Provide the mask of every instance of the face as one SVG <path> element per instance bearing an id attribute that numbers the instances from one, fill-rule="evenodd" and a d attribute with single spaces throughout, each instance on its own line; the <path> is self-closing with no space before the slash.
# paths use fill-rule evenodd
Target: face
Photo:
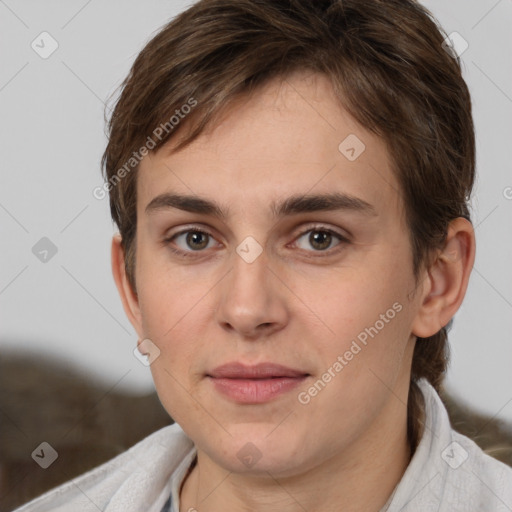
<path id="1" fill-rule="evenodd" d="M 295 73 L 282 82 L 272 81 L 253 95 L 232 105 L 216 126 L 179 153 L 168 146 L 143 158 L 138 177 L 136 257 L 137 313 L 133 322 L 141 339 L 148 338 L 161 352 L 150 366 L 158 393 L 165 408 L 209 459 L 230 472 L 270 472 L 274 475 L 294 475 L 334 457 L 358 450 L 382 429 L 404 424 L 413 342 L 411 330 L 418 304 L 407 297 L 414 288 L 411 250 L 398 186 L 384 142 L 357 124 L 339 105 L 328 79 L 318 74 Z M 228 362 L 242 365 L 225 373 L 217 369 Z M 179 196 L 192 196 L 202 202 L 180 200 Z"/>

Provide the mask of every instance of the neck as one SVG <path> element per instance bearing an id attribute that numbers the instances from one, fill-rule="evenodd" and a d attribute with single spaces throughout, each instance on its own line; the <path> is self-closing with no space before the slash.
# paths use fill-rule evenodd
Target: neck
<path id="1" fill-rule="evenodd" d="M 232 473 L 219 466 L 204 452 L 198 449 L 196 465 L 184 482 L 180 498 L 180 512 L 195 510 L 202 512 L 217 512 L 222 510 L 266 512 L 300 512 L 333 511 L 353 512 L 361 510 L 379 512 L 386 503 L 402 476 L 410 460 L 411 453 L 407 435 L 407 408 L 392 395 L 385 409 L 357 440 L 342 452 L 334 454 L 306 472 L 283 478 L 277 478 L 269 472 L 258 476 Z"/>

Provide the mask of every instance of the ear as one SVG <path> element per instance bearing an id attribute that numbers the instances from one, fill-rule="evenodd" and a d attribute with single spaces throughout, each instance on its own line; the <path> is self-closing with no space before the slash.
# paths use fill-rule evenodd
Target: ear
<path id="1" fill-rule="evenodd" d="M 470 221 L 460 217 L 453 220 L 449 226 L 445 244 L 434 262 L 426 272 L 420 305 L 412 326 L 412 334 L 422 338 L 426 338 L 435 334 L 450 321 L 459 308 L 464 298 L 467 288 L 471 271 L 473 267 L 475 255 L 475 240 L 473 227 Z"/>
<path id="2" fill-rule="evenodd" d="M 123 306 L 125 312 L 130 322 L 139 336 L 139 340 L 143 338 L 142 333 L 142 326 L 141 315 L 137 296 L 134 292 L 130 284 L 126 274 L 124 255 L 124 251 L 121 244 L 122 239 L 120 234 L 118 233 L 112 237 L 111 258 L 112 272 Z"/>

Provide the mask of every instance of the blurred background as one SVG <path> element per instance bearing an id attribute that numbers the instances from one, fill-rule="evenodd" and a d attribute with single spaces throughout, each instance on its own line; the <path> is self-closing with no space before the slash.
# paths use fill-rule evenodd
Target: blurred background
<path id="1" fill-rule="evenodd" d="M 71 452 L 79 465 L 76 473 L 114 455 L 170 421 L 155 396 L 150 372 L 133 353 L 138 338 L 125 316 L 112 279 L 110 267 L 110 241 L 115 229 L 110 219 L 107 199 L 96 199 L 92 191 L 101 184 L 100 159 L 106 143 L 104 117 L 113 104 L 107 102 L 126 75 L 136 55 L 159 28 L 193 2 L 153 0 L 68 1 L 0 0 L 0 138 L 3 148 L 0 166 L 0 235 L 2 242 L 0 273 L 0 426 L 2 439 L 0 457 L 0 492 L 4 497 L 0 512 L 73 475 L 41 470 L 29 456 L 43 440 Z M 453 37 L 473 99 L 477 141 L 478 176 L 471 208 L 477 239 L 477 257 L 465 302 L 455 317 L 450 336 L 452 361 L 445 386 L 452 396 L 490 418 L 512 422 L 512 144 L 512 76 L 511 43 L 512 1 L 480 0 L 474 2 L 431 0 L 423 2 Z"/>

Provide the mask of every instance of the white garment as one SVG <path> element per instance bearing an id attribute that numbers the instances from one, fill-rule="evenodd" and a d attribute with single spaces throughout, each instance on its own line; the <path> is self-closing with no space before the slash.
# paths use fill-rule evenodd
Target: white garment
<path id="1" fill-rule="evenodd" d="M 474 442 L 451 429 L 446 409 L 432 386 L 423 379 L 418 382 L 426 402 L 425 429 L 420 442 L 388 505 L 387 512 L 512 512 L 512 468 L 486 455 Z M 98 512 L 160 512 L 172 491 L 172 512 L 179 512 L 179 487 L 196 453 L 196 448 L 177 423 L 152 434 L 125 452 L 104 464 L 46 493 L 18 509 L 14 512 Z"/>

